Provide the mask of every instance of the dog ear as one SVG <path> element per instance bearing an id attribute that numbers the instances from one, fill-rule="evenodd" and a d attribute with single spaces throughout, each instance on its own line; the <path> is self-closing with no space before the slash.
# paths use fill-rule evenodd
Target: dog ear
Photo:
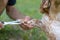
<path id="1" fill-rule="evenodd" d="M 56 8 L 57 7 L 60 5 L 60 0 L 55 0 L 55 4 L 54 2 Z"/>
<path id="2" fill-rule="evenodd" d="M 50 1 L 51 0 L 42 0 L 41 6 L 40 7 L 40 11 L 43 13 L 48 13 L 49 12 L 50 4 L 51 6 Z"/>

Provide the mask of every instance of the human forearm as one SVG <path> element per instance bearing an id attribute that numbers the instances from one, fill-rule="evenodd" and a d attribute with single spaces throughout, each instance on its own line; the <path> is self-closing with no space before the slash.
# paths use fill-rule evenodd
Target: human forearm
<path id="1" fill-rule="evenodd" d="M 10 6 L 6 8 L 7 14 L 10 18 L 17 20 L 18 19 L 23 19 L 23 23 L 19 25 L 21 26 L 19 27 L 21 27 L 26 30 L 33 28 L 33 26 L 32 25 L 27 23 L 30 19 L 30 17 L 28 16 L 24 17 L 26 16 L 24 15 L 23 14 L 18 12 L 15 7 L 10 7 Z"/>
<path id="2" fill-rule="evenodd" d="M 0 15 L 1 15 L 7 4 L 8 0 L 0 0 Z"/>
<path id="3" fill-rule="evenodd" d="M 11 18 L 16 20 L 17 19 L 21 19 L 25 17 L 25 15 L 24 15 L 18 11 L 17 10 L 14 6 L 7 6 L 6 9 L 7 15 Z"/>

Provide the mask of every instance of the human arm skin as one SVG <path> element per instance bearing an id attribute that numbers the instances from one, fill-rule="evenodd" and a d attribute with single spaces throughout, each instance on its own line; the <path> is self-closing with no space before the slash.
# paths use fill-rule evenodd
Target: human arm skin
<path id="1" fill-rule="evenodd" d="M 0 15 L 1 15 L 7 4 L 8 0 L 0 0 Z"/>
<path id="2" fill-rule="evenodd" d="M 24 23 L 23 23 L 19 26 L 26 30 L 31 29 L 33 26 L 32 25 L 27 23 L 30 19 L 31 18 L 27 16 L 26 18 L 25 15 L 24 15 L 17 10 L 14 6 L 7 6 L 6 9 L 7 15 L 11 18 L 15 20 L 20 19 L 24 19 L 22 20 L 26 22 Z"/>
<path id="3" fill-rule="evenodd" d="M 20 12 L 13 6 L 7 6 L 6 9 L 7 15 L 11 18 L 17 20 L 17 19 L 21 19 L 25 18 L 25 15 L 24 15 Z"/>

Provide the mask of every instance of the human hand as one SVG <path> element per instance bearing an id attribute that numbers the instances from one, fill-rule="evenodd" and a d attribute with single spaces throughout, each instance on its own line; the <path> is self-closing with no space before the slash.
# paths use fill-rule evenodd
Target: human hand
<path id="1" fill-rule="evenodd" d="M 32 19 L 28 16 L 27 16 L 22 20 L 25 21 L 21 24 L 19 25 L 25 30 L 32 29 L 34 26 L 30 23 L 27 22 L 31 20 Z"/>

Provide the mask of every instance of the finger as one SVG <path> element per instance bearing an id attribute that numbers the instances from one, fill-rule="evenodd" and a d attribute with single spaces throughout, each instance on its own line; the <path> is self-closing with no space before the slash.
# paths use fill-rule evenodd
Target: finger
<path id="1" fill-rule="evenodd" d="M 32 28 L 34 26 L 31 25 L 27 25 L 28 28 Z"/>
<path id="2" fill-rule="evenodd" d="M 26 27 L 30 29 L 33 28 L 33 25 L 29 24 L 24 24 Z"/>
<path id="3" fill-rule="evenodd" d="M 20 26 L 24 29 L 26 30 L 29 29 L 33 28 L 33 25 L 25 23 L 22 23 Z"/>
<path id="4" fill-rule="evenodd" d="M 22 23 L 20 26 L 25 30 L 29 29 L 28 28 L 27 25 Z"/>
<path id="5" fill-rule="evenodd" d="M 25 27 L 23 28 L 26 29 L 30 29 L 30 25 L 26 24 L 25 24 L 21 26 Z"/>

